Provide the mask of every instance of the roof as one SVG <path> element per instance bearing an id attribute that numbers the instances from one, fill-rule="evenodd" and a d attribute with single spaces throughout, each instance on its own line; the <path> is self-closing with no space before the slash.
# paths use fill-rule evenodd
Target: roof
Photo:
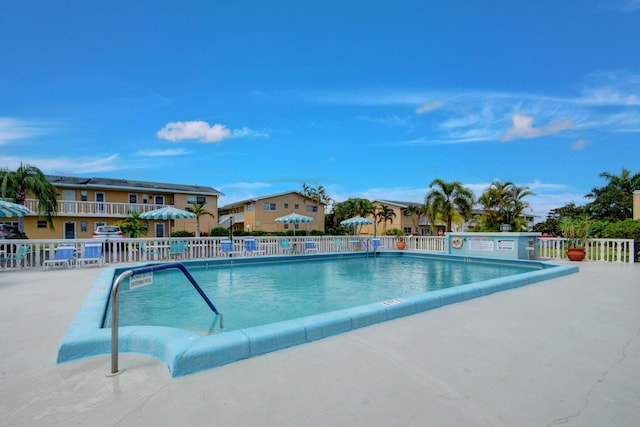
<path id="1" fill-rule="evenodd" d="M 304 198 L 303 194 L 298 191 L 289 191 L 285 192 L 256 197 L 237 201 L 220 207 L 220 210 L 228 209 L 232 207 L 241 206 L 247 203 L 255 203 L 259 201 L 278 197 L 291 194 L 298 194 L 300 197 Z M 325 205 L 324 203 L 320 202 L 320 204 Z"/>
<path id="2" fill-rule="evenodd" d="M 54 185 L 60 187 L 72 187 L 76 188 L 81 187 L 103 189 L 114 189 L 125 190 L 146 191 L 160 193 L 180 193 L 201 195 L 222 196 L 224 194 L 214 188 L 206 186 L 191 185 L 138 181 L 122 179 L 100 178 L 91 178 L 73 177 L 53 175 L 46 175 L 47 180 Z"/>
<path id="3" fill-rule="evenodd" d="M 421 202 L 411 202 L 403 201 L 381 200 L 374 200 L 373 203 L 378 203 L 397 206 L 403 208 L 407 208 L 411 205 L 417 206 L 421 206 L 424 204 Z"/>

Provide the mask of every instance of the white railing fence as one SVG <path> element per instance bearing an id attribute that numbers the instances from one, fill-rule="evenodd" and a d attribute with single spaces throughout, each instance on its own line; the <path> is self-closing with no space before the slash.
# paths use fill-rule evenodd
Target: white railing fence
<path id="1" fill-rule="evenodd" d="M 174 259 L 204 259 L 221 257 L 227 255 L 222 249 L 220 242 L 229 237 L 203 237 L 199 238 L 126 238 L 103 241 L 103 253 L 105 262 L 110 264 L 133 263 Z M 293 252 L 302 254 L 312 251 L 316 253 L 326 253 L 356 251 L 372 251 L 373 247 L 370 236 L 257 236 L 249 238 L 256 239 L 258 249 L 266 255 L 280 255 Z M 45 261 L 53 258 L 55 248 L 61 244 L 75 246 L 78 258 L 83 252 L 86 243 L 96 243 L 94 239 L 31 239 L 27 240 L 0 240 L 0 258 L 7 260 L 1 267 L 42 266 Z M 635 247 L 633 239 L 592 239 L 587 246 L 587 261 L 621 263 L 634 263 Z M 403 238 L 406 243 L 406 250 L 436 253 L 446 253 L 445 237 L 433 236 L 408 236 Z M 566 239 L 558 238 L 539 238 L 538 243 L 538 259 L 566 259 Z M 380 236 L 381 250 L 396 249 L 397 238 L 391 236 Z M 238 255 L 245 255 L 245 239 L 250 237 L 233 237 L 233 251 Z M 22 260 L 11 259 L 21 245 L 28 245 L 29 249 L 28 257 Z M 287 241 L 292 249 L 285 250 L 280 241 Z M 306 242 L 314 242 L 309 247 Z"/>
<path id="2" fill-rule="evenodd" d="M 638 262 L 635 242 L 631 239 L 590 239 L 585 246 L 586 250 L 586 261 L 608 262 L 615 263 L 631 263 Z M 567 259 L 566 252 L 568 240 L 564 238 L 538 238 L 538 258 L 543 259 Z"/>
<path id="3" fill-rule="evenodd" d="M 165 207 L 168 205 L 132 203 L 102 202 L 87 201 L 57 200 L 57 215 L 82 216 L 108 216 L 125 217 L 132 213 L 142 213 Z M 32 199 L 27 199 L 23 204 L 34 212 L 38 212 L 38 200 Z"/>

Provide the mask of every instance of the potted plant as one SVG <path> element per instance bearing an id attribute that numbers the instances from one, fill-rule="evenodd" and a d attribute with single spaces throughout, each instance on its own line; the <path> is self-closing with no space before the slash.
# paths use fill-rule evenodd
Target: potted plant
<path id="1" fill-rule="evenodd" d="M 563 218 L 560 223 L 560 229 L 563 236 L 568 240 L 566 253 L 568 258 L 572 261 L 582 261 L 586 255 L 585 245 L 588 239 L 589 223 L 586 218 Z"/>
<path id="2" fill-rule="evenodd" d="M 405 238 L 403 233 L 400 229 L 394 228 L 394 229 L 385 231 L 387 235 L 392 235 L 396 237 L 396 247 L 400 250 L 404 250 L 406 246 L 406 243 Z"/>

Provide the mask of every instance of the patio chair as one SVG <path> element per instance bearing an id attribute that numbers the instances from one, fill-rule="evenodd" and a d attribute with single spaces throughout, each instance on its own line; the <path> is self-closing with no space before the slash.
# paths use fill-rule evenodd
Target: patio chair
<path id="1" fill-rule="evenodd" d="M 96 264 L 101 267 L 103 266 L 104 262 L 103 254 L 102 252 L 103 248 L 101 243 L 87 243 L 84 247 L 83 252 L 81 257 L 76 260 L 76 267 L 79 268 L 87 264 Z"/>
<path id="2" fill-rule="evenodd" d="M 182 258 L 184 258 L 186 253 L 187 247 L 187 243 L 183 241 L 173 241 L 175 242 L 170 242 L 169 249 L 169 258 L 171 259 L 175 257 L 175 259 Z"/>
<path id="3" fill-rule="evenodd" d="M 233 242 L 230 240 L 222 240 L 221 243 L 221 252 L 222 256 L 230 257 L 234 254 L 242 255 L 242 251 L 235 251 L 234 249 Z"/>
<path id="4" fill-rule="evenodd" d="M 159 257 L 160 253 L 156 248 L 155 246 L 150 246 L 152 247 L 147 246 L 145 243 L 141 243 L 140 247 L 142 252 L 145 256 L 145 259 L 149 259 L 151 258 L 156 259 Z"/>
<path id="5" fill-rule="evenodd" d="M 290 245 L 289 241 L 287 240 L 279 240 L 279 244 L 281 249 L 283 253 L 295 253 L 296 249 Z"/>
<path id="6" fill-rule="evenodd" d="M 69 269 L 73 265 L 75 258 L 75 247 L 72 245 L 58 245 L 54 251 L 54 257 L 51 259 L 43 261 L 43 269 L 50 268 L 60 264 L 65 264 Z"/>
<path id="7" fill-rule="evenodd" d="M 377 238 L 372 238 L 371 241 L 373 250 L 376 251 L 384 248 L 384 246 L 382 244 L 381 239 Z"/>
<path id="8" fill-rule="evenodd" d="M 345 251 L 348 249 L 346 245 L 344 245 L 342 241 L 339 239 L 334 239 L 333 242 L 333 244 L 337 251 L 342 252 L 340 251 Z"/>
<path id="9" fill-rule="evenodd" d="M 24 266 L 29 267 L 28 255 L 30 251 L 28 245 L 20 245 L 17 249 L 15 253 L 3 256 L 0 258 L 0 262 L 6 269 L 6 267 L 10 261 L 13 261 L 15 266 L 21 268 Z"/>
<path id="10" fill-rule="evenodd" d="M 313 241 L 305 241 L 304 245 L 305 249 L 305 253 L 313 252 L 317 252 L 317 246 L 315 242 Z"/>
<path id="11" fill-rule="evenodd" d="M 245 255 L 264 255 L 266 251 L 262 250 L 258 250 L 257 241 L 254 239 L 246 239 L 244 240 L 245 248 Z"/>

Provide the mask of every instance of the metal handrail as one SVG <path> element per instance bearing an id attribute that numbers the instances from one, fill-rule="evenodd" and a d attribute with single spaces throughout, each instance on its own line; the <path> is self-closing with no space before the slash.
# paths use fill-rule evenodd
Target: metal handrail
<path id="1" fill-rule="evenodd" d="M 165 264 L 151 265 L 125 271 L 118 276 L 115 281 L 111 291 L 112 310 L 111 319 L 111 327 L 112 331 L 111 338 L 111 372 L 107 376 L 114 376 L 120 374 L 122 371 L 118 369 L 118 297 L 119 285 L 125 278 L 151 272 L 175 268 L 180 269 L 214 313 L 220 316 L 220 328 L 224 328 L 223 321 L 223 316 L 212 303 L 183 264 L 179 263 L 167 263 Z"/>

